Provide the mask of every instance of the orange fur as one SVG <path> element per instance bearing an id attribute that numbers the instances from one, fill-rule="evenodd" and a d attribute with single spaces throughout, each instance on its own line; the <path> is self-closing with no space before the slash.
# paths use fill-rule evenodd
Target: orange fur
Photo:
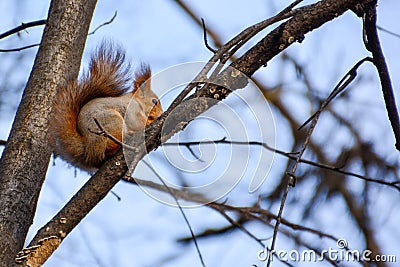
<path id="1" fill-rule="evenodd" d="M 87 171 L 93 171 L 100 167 L 105 160 L 113 156 L 121 147 L 109 138 L 93 133 L 100 130 L 94 122 L 95 117 L 105 129 L 120 141 L 122 140 L 122 126 L 126 108 L 132 98 L 132 94 L 127 92 L 131 88 L 130 65 L 126 62 L 124 52 L 119 48 L 115 48 L 112 44 L 103 43 L 92 57 L 89 67 L 89 71 L 78 81 L 71 81 L 65 88 L 60 88 L 53 106 L 54 113 L 54 137 L 56 141 L 55 153 L 73 165 Z M 145 127 L 140 121 L 143 116 L 148 116 L 150 112 L 144 110 L 153 110 L 154 102 L 151 107 L 147 107 L 152 100 L 157 99 L 157 111 L 153 111 L 152 116 L 160 116 L 162 110 L 158 100 L 150 88 L 150 80 L 151 72 L 149 66 L 143 64 L 133 83 L 135 99 L 138 103 L 131 120 L 138 120 L 130 122 L 134 131 L 139 130 Z M 148 88 L 140 93 L 140 97 L 135 97 L 140 86 L 145 83 Z"/>

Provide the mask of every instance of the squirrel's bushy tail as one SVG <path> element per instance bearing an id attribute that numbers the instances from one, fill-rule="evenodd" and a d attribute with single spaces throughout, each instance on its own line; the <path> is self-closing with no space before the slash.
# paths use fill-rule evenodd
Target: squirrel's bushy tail
<path id="1" fill-rule="evenodd" d="M 122 49 L 104 41 L 92 56 L 89 67 L 89 71 L 78 81 L 71 81 L 65 88 L 60 88 L 57 94 L 53 109 L 54 111 L 54 136 L 56 143 L 54 152 L 74 165 L 81 168 L 87 166 L 86 163 L 90 164 L 85 158 L 85 145 L 84 138 L 79 132 L 77 128 L 77 121 L 79 112 L 84 105 L 95 98 L 120 96 L 130 89 L 130 65 L 125 60 L 125 54 Z"/>

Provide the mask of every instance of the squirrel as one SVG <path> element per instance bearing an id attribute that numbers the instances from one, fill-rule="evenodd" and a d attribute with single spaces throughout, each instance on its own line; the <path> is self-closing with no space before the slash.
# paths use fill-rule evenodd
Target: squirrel
<path id="1" fill-rule="evenodd" d="M 56 95 L 53 107 L 53 136 L 55 143 L 54 152 L 72 165 L 88 172 L 92 172 L 96 170 L 108 159 L 115 155 L 121 146 L 109 138 L 99 134 L 100 130 L 94 119 L 110 134 L 122 142 L 122 135 L 123 127 L 127 127 L 131 131 L 138 131 L 142 130 L 161 115 L 163 111 L 159 100 L 151 88 L 150 83 L 151 71 L 148 65 L 142 64 L 135 74 L 133 84 L 130 75 L 131 67 L 125 58 L 125 52 L 120 48 L 112 44 L 103 42 L 99 47 L 96 52 L 92 54 L 88 72 L 79 79 L 69 82 L 66 86 L 59 89 Z M 129 104 L 130 105 L 126 119 L 124 126 L 124 119 Z"/>

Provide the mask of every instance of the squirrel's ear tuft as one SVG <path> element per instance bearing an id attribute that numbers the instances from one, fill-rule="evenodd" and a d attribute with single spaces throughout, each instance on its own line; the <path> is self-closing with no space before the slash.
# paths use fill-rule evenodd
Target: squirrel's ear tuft
<path id="1" fill-rule="evenodd" d="M 151 90 L 150 86 L 151 70 L 149 65 L 148 64 L 144 64 L 142 63 L 139 68 L 136 72 L 135 76 L 134 87 L 133 92 L 134 92 L 145 83 L 147 83 L 141 89 L 142 91 L 146 91 Z"/>

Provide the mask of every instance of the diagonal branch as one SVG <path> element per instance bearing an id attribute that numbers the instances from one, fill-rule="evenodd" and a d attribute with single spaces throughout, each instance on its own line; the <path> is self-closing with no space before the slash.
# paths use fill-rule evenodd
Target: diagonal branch
<path id="1" fill-rule="evenodd" d="M 163 179 L 157 172 L 147 161 L 143 161 L 146 166 L 156 175 L 159 180 L 163 185 L 167 193 L 168 193 L 172 196 L 180 211 L 187 225 L 191 235 L 193 239 L 193 241 L 201 263 L 203 267 L 205 267 L 205 265 L 203 257 L 199 248 L 197 240 L 194 233 L 191 225 L 181 205 L 180 205 L 178 197 L 173 194 L 175 193 L 169 189 L 171 188 L 167 186 L 167 185 Z"/>
<path id="2" fill-rule="evenodd" d="M 365 61 L 373 62 L 373 59 L 369 57 L 366 57 L 361 60 L 357 62 L 339 82 L 335 87 L 330 94 L 322 104 L 318 110 L 297 129 L 300 130 L 317 116 L 323 111 L 334 98 L 347 88 L 348 85 L 356 78 L 357 74 L 357 70 Z"/>
<path id="3" fill-rule="evenodd" d="M 110 20 L 105 22 L 98 26 L 92 31 L 89 33 L 88 34 L 88 35 L 92 35 L 96 33 L 96 31 L 103 27 L 112 23 L 113 22 L 117 15 L 117 11 L 115 11 L 115 12 L 111 19 Z"/>

